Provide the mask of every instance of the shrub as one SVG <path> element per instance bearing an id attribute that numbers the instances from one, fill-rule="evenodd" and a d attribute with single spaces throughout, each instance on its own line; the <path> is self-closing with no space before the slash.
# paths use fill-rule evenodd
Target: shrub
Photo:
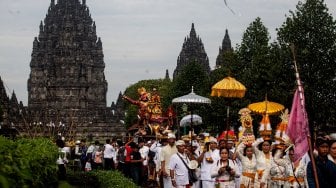
<path id="1" fill-rule="evenodd" d="M 70 184 L 77 187 L 84 187 L 91 188 L 89 187 L 100 188 L 135 188 L 137 187 L 131 180 L 123 176 L 123 174 L 117 171 L 113 171 L 93 170 L 94 171 L 86 172 L 74 172 L 70 171 L 69 170 L 67 179 Z"/>
<path id="2" fill-rule="evenodd" d="M 43 138 L 29 139 L 24 138 L 13 141 L 6 138 L 0 136 L 0 162 L 1 160 L 0 169 L 1 184 L 9 185 L 9 187 L 45 187 L 57 181 L 57 166 L 55 163 L 58 156 L 58 149 L 56 145 L 52 143 L 50 139 Z"/>

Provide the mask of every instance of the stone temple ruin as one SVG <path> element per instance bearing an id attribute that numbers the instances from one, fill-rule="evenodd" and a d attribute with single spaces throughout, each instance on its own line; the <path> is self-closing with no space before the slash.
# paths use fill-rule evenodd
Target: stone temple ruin
<path id="1" fill-rule="evenodd" d="M 22 103 L 18 103 L 14 92 L 11 98 L 7 97 L 5 88 L 1 80 L 0 86 L 1 92 L 1 103 L 3 114 L 3 127 L 14 127 L 22 133 L 30 135 L 60 135 L 76 139 L 81 138 L 101 139 L 115 137 L 124 137 L 126 131 L 124 125 L 120 122 L 124 119 L 123 104 L 120 94 L 117 102 L 108 107 L 106 103 L 107 83 L 104 73 L 105 65 L 101 38 L 97 37 L 95 23 L 92 19 L 85 0 L 58 0 L 56 4 L 54 0 L 51 0 L 46 16 L 43 22 L 41 21 L 38 37 L 34 38 L 30 66 L 31 70 L 28 82 L 28 107 L 23 106 Z"/>

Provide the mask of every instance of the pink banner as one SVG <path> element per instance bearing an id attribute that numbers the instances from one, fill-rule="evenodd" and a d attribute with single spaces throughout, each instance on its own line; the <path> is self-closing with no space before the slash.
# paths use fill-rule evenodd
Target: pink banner
<path id="1" fill-rule="evenodd" d="M 294 160 L 297 161 L 301 159 L 304 154 L 308 152 L 309 148 L 308 141 L 309 130 L 308 121 L 307 115 L 305 109 L 305 102 L 304 98 L 303 87 L 301 93 L 298 88 L 294 95 L 294 97 L 290 114 L 287 131 L 286 132 L 289 137 L 292 141 L 295 146 L 294 153 Z"/>

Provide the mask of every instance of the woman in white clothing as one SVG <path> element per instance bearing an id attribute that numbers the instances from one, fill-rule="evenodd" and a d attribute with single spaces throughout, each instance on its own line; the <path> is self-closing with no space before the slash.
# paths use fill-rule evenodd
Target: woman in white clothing
<path id="1" fill-rule="evenodd" d="M 271 148 L 271 141 L 269 140 L 265 140 L 262 138 L 258 138 L 252 145 L 254 153 L 255 153 L 257 161 L 257 171 L 255 179 L 255 185 L 254 187 L 260 188 L 266 187 L 267 183 L 267 177 L 264 172 L 266 169 L 270 168 L 271 163 L 272 159 Z"/>
<path id="2" fill-rule="evenodd" d="M 242 166 L 242 174 L 240 184 L 240 188 L 253 188 L 254 186 L 254 181 L 257 167 L 257 163 L 255 155 L 254 155 L 252 146 L 247 146 L 243 143 L 242 143 L 238 145 L 237 150 L 237 154 L 239 159 L 240 159 Z"/>
<path id="3" fill-rule="evenodd" d="M 211 173 L 211 177 L 214 177 L 216 182 L 214 187 L 227 188 L 235 188 L 235 177 L 240 176 L 237 165 L 236 166 L 235 162 L 230 159 L 229 158 L 229 152 L 227 148 L 221 148 L 220 153 L 220 160 L 216 161 L 214 166 L 212 168 Z"/>
<path id="4" fill-rule="evenodd" d="M 284 161 L 283 155 L 279 148 L 274 148 L 272 152 L 273 159 L 272 159 L 270 168 L 266 169 L 264 173 L 268 178 L 268 187 L 277 188 L 283 188 L 286 183 L 287 179 L 285 168 L 281 161 Z"/>
<path id="5" fill-rule="evenodd" d="M 286 177 L 286 181 L 284 185 L 284 187 L 293 188 L 303 188 L 307 187 L 305 182 L 306 176 L 306 166 L 302 160 L 297 161 L 299 162 L 294 162 L 294 150 L 292 146 L 288 151 L 288 156 L 282 157 L 284 158 L 280 158 L 281 154 L 278 154 L 282 151 L 278 150 L 274 158 L 274 161 L 280 165 L 285 169 Z"/>

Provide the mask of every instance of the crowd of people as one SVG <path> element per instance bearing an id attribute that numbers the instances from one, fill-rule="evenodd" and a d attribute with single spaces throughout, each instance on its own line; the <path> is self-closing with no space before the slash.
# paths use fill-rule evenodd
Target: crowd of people
<path id="1" fill-rule="evenodd" d="M 107 139 L 104 146 L 97 141 L 87 146 L 85 140 L 78 141 L 71 156 L 71 150 L 66 147 L 60 145 L 60 156 L 57 162 L 60 168 L 60 172 L 64 173 L 68 161 L 66 156 L 74 158 L 75 163 L 79 170 L 88 171 L 97 169 L 112 170 L 118 170 L 131 179 L 138 185 L 142 187 L 158 187 L 169 188 L 173 187 L 180 188 L 184 187 L 205 188 L 257 188 L 261 187 L 276 188 L 302 188 L 306 187 L 313 188 L 318 184 L 320 188 L 336 187 L 336 139 L 328 136 L 319 137 L 315 140 L 314 165 L 307 153 L 299 160 L 294 161 L 295 146 L 291 145 L 274 144 L 274 142 L 260 138 L 256 139 L 252 144 L 246 144 L 242 142 L 234 143 L 234 140 L 218 139 L 211 137 L 197 136 L 176 140 L 174 133 L 169 133 L 166 138 L 158 139 L 147 139 L 141 138 L 124 143 L 119 140 Z"/>

